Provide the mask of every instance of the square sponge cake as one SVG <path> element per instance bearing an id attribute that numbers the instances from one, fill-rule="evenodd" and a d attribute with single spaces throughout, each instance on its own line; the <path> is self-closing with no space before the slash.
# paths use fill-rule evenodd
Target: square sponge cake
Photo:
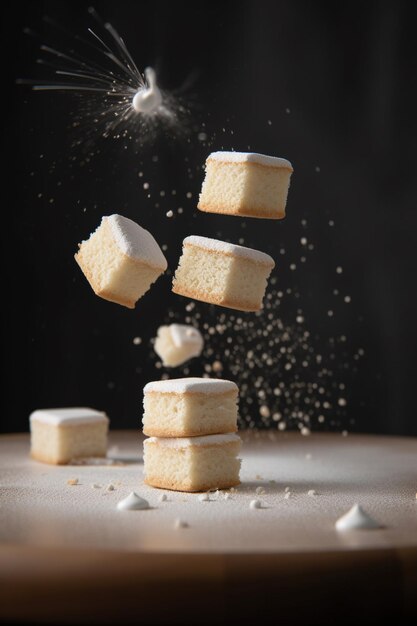
<path id="1" fill-rule="evenodd" d="M 144 388 L 144 402 L 143 431 L 145 435 L 159 437 L 191 437 L 212 434 L 237 432 L 238 402 L 238 387 L 234 382 L 226 380 L 191 377 L 150 382 Z"/>
<path id="2" fill-rule="evenodd" d="M 237 458 L 241 445 L 240 437 L 235 434 L 221 434 L 187 438 L 162 438 L 152 437 L 144 441 L 144 472 L 146 484 L 160 488 L 179 491 L 194 492 L 228 488 L 239 484 L 240 459 Z"/>
<path id="3" fill-rule="evenodd" d="M 277 219 L 284 218 L 290 179 L 293 169 L 291 163 L 285 159 L 256 153 L 249 153 L 220 151 L 210 154 L 206 161 L 206 173 L 199 200 L 198 209 L 206 212 L 258 218 Z"/>
<path id="4" fill-rule="evenodd" d="M 107 439 L 109 420 L 105 413 L 93 409 L 76 407 L 77 408 L 64 408 L 36 410 L 30 416 L 31 446 L 31 457 L 39 461 L 52 464 L 66 464 L 78 457 L 105 457 L 107 452 Z"/>
<path id="5" fill-rule="evenodd" d="M 268 278 L 275 264 L 273 259 L 267 254 L 250 248 L 200 236 L 189 236 L 184 239 L 182 255 L 174 277 L 172 289 L 174 293 L 206 302 L 238 310 L 250 312 L 259 311 L 262 307 L 262 302 L 265 292 Z"/>
<path id="6" fill-rule="evenodd" d="M 74 256 L 96 295 L 107 300 L 130 308 L 134 308 L 136 301 L 148 291 L 151 285 L 167 269 L 167 262 L 159 246 L 151 234 L 133 221 L 120 215 L 114 214 L 103 217 L 100 225 L 88 240 L 82 242 L 79 246 L 79 252 Z"/>

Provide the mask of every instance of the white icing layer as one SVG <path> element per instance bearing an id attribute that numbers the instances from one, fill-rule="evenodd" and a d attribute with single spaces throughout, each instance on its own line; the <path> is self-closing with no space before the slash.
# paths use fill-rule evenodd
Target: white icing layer
<path id="1" fill-rule="evenodd" d="M 127 497 L 122 500 L 118 502 L 117 507 L 118 510 L 145 510 L 150 508 L 148 501 L 138 496 L 135 492 L 131 492 Z"/>
<path id="2" fill-rule="evenodd" d="M 171 438 L 151 437 L 144 440 L 144 445 L 155 443 L 164 447 L 175 448 L 181 448 L 197 446 L 217 445 L 221 445 L 233 442 L 240 442 L 241 440 L 239 436 L 233 433 L 228 434 L 208 435 L 203 436 L 178 438 Z"/>
<path id="3" fill-rule="evenodd" d="M 250 162 L 272 167 L 283 168 L 293 170 L 292 164 L 287 159 L 265 155 L 257 153 L 231 152 L 225 151 L 219 151 L 210 154 L 207 160 L 213 160 L 225 162 L 240 163 L 245 163 Z"/>
<path id="4" fill-rule="evenodd" d="M 336 521 L 335 526 L 338 531 L 343 531 L 367 529 L 374 529 L 381 528 L 381 525 L 366 513 L 359 504 L 355 504 L 350 510 Z"/>
<path id="5" fill-rule="evenodd" d="M 112 234 L 117 245 L 122 252 L 133 259 L 139 260 L 149 265 L 163 270 L 167 269 L 167 261 L 158 244 L 150 232 L 146 230 L 130 219 L 117 214 L 103 217 L 103 221 L 107 221 L 110 226 Z"/>
<path id="6" fill-rule="evenodd" d="M 196 348 L 202 348 L 204 343 L 203 338 L 199 330 L 189 325 L 176 324 L 174 323 L 169 326 L 171 337 L 174 344 L 178 347 L 182 347 L 185 345 L 191 344 L 196 346 Z"/>
<path id="7" fill-rule="evenodd" d="M 144 393 L 154 392 L 167 393 L 204 393 L 208 394 L 219 393 L 223 393 L 233 391 L 238 391 L 237 385 L 233 382 L 228 380 L 204 378 L 191 377 L 185 378 L 155 381 L 149 382 L 144 388 Z"/>
<path id="8" fill-rule="evenodd" d="M 69 408 L 47 409 L 37 410 L 31 413 L 30 418 L 30 422 L 37 421 L 57 426 L 62 425 L 71 425 L 102 422 L 109 422 L 108 418 L 104 412 L 98 411 L 93 409 L 81 407 L 74 408 Z"/>
<path id="9" fill-rule="evenodd" d="M 183 240 L 183 245 L 192 245 L 221 253 L 240 257 L 254 261 L 270 267 L 274 267 L 275 263 L 271 256 L 263 252 L 242 246 L 218 240 L 200 236 L 188 236 Z"/>

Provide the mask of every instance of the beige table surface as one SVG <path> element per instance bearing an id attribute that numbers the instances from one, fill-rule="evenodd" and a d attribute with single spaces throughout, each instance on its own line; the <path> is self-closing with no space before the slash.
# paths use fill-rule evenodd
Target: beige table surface
<path id="1" fill-rule="evenodd" d="M 241 485 L 226 500 L 223 492 L 212 494 L 210 502 L 200 502 L 196 494 L 167 492 L 167 501 L 159 502 L 162 491 L 143 485 L 142 438 L 136 431 L 111 432 L 108 465 L 47 466 L 29 459 L 29 435 L 0 436 L 0 618 L 63 621 L 85 617 L 85 594 L 90 594 L 88 619 L 131 621 L 134 604 L 145 594 L 147 599 L 163 591 L 173 607 L 182 598 L 181 616 L 172 613 L 165 602 L 147 603 L 138 623 L 222 623 L 230 610 L 230 600 L 238 594 L 242 624 L 266 611 L 268 597 L 281 596 L 282 607 L 298 624 L 309 604 L 322 615 L 317 623 L 325 623 L 321 607 L 326 596 L 329 616 L 345 598 L 344 617 L 353 609 L 370 612 L 368 620 L 380 613 L 410 618 L 413 612 L 413 590 L 417 580 L 417 439 L 333 434 L 302 435 L 248 432 L 243 434 Z M 384 526 L 380 530 L 337 533 L 333 523 L 357 501 Z M 117 502 L 134 490 L 149 501 L 151 510 L 120 513 L 116 508 Z M 197 622 L 194 604 L 208 589 L 222 611 L 204 609 Z M 262 502 L 262 509 L 251 510 L 248 503 L 255 498 Z M 352 585 L 358 589 L 355 600 L 345 594 Z M 178 518 L 187 523 L 188 528 L 175 528 Z M 76 487 L 66 484 L 72 477 L 79 479 Z M 263 598 L 262 607 L 257 606 L 253 594 Z M 286 486 L 291 492 L 289 499 L 284 497 Z M 314 488 L 316 496 L 307 495 Z M 268 610 L 262 618 L 268 621 Z"/>

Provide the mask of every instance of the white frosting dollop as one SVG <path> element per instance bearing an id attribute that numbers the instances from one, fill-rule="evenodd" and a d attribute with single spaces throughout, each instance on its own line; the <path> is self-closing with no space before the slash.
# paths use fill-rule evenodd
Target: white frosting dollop
<path id="1" fill-rule="evenodd" d="M 104 412 L 84 407 L 74 407 L 72 408 L 64 408 L 42 409 L 32 412 L 30 416 L 30 422 L 37 421 L 57 426 L 62 425 L 71 425 L 102 422 L 108 422 L 109 420 Z"/>
<path id="2" fill-rule="evenodd" d="M 336 521 L 335 526 L 338 531 L 360 530 L 364 529 L 364 530 L 381 528 L 381 525 L 376 521 L 367 513 L 363 509 L 359 504 L 355 504 L 350 510 Z"/>
<path id="3" fill-rule="evenodd" d="M 258 153 L 250 153 L 227 151 L 218 151 L 210 154 L 207 160 L 213 160 L 225 162 L 238 163 L 253 162 L 262 165 L 271 167 L 284 168 L 293 170 L 292 165 L 287 159 L 283 158 L 270 156 Z"/>
<path id="4" fill-rule="evenodd" d="M 233 433 L 226 434 L 208 435 L 203 436 L 187 437 L 176 438 L 174 437 L 169 438 L 155 437 L 150 437 L 144 440 L 144 445 L 153 444 L 157 444 L 164 447 L 177 448 L 183 448 L 195 446 L 199 446 L 220 445 L 228 443 L 241 442 L 241 440 L 239 436 Z"/>
<path id="5" fill-rule="evenodd" d="M 171 379 L 150 382 L 144 386 L 144 393 L 154 392 L 165 393 L 205 393 L 209 394 L 216 393 L 223 393 L 233 391 L 237 392 L 239 387 L 233 382 L 228 380 L 192 377 L 185 378 Z"/>
<path id="6" fill-rule="evenodd" d="M 132 220 L 123 216 L 116 214 L 103 217 L 103 222 L 107 221 L 111 229 L 112 234 L 116 244 L 123 253 L 132 258 L 143 262 L 153 267 L 163 270 L 167 270 L 167 261 L 158 244 L 150 232 L 143 228 Z"/>
<path id="7" fill-rule="evenodd" d="M 136 494 L 135 492 L 131 492 L 127 497 L 118 502 L 117 507 L 118 510 L 145 510 L 150 508 L 148 501 L 141 497 Z"/>

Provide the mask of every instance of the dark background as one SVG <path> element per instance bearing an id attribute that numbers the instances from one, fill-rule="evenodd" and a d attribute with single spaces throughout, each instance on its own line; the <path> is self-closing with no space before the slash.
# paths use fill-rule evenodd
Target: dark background
<path id="1" fill-rule="evenodd" d="M 35 64 L 40 43 L 57 36 L 41 17 L 48 14 L 76 34 L 87 34 L 89 2 L 22 2 L 6 9 L 3 19 L 4 66 L 10 88 L 4 99 L 5 162 L 12 167 L 4 179 L 3 230 L 3 351 L 4 375 L 2 431 L 27 431 L 29 413 L 36 408 L 63 406 L 91 406 L 108 411 L 114 427 L 139 427 L 143 384 L 162 375 L 150 343 L 159 325 L 171 318 L 183 322 L 188 301 L 171 293 L 169 274 L 161 278 L 132 311 L 96 298 L 73 259 L 78 243 L 97 227 L 102 215 L 119 212 L 149 228 L 160 244 L 166 244 L 170 270 L 175 269 L 184 235 L 201 234 L 236 241 L 244 235 L 245 244 L 266 251 L 276 258 L 277 287 L 286 294 L 272 312 L 290 327 L 301 310 L 316 353 L 327 354 L 334 372 L 328 393 L 333 399 L 324 424 L 316 423 L 320 410 L 311 413 L 312 427 L 416 435 L 416 250 L 417 238 L 416 175 L 416 45 L 412 2 L 311 2 L 307 1 L 247 2 L 95 2 L 96 9 L 119 30 L 139 67 L 156 66 L 161 86 L 170 91 L 182 88 L 182 99 L 191 107 L 181 136 L 173 137 L 164 131 L 150 133 L 142 142 L 98 139 L 92 149 L 83 144 L 94 126 L 86 115 L 82 131 L 70 127 L 75 116 L 83 118 L 85 108 L 96 100 L 57 93 L 34 93 L 28 86 L 14 85 L 15 78 L 38 78 L 41 68 Z M 196 212 L 206 154 L 216 149 L 247 150 L 290 158 L 294 168 L 285 221 L 245 220 Z M 228 336 L 230 345 L 241 346 L 246 334 L 228 330 L 222 337 L 211 336 L 214 351 L 169 375 L 202 374 L 215 357 L 223 355 L 224 377 L 235 372 L 224 352 Z M 215 323 L 219 315 L 235 320 L 233 311 L 197 304 L 201 322 Z M 281 361 L 271 368 L 271 376 L 288 385 L 294 373 L 283 370 Z M 346 408 L 338 407 L 336 387 L 342 380 Z M 314 245 L 303 263 L 302 236 Z M 252 422 L 261 424 L 256 402 L 251 404 Z M 40 34 L 40 40 L 22 33 L 28 25 Z M 253 316 L 254 324 L 263 327 L 265 318 Z M 305 381 L 310 371 L 294 368 Z M 280 399 L 274 398 L 273 410 L 279 410 Z M 197 138 L 200 132 L 207 133 L 207 142 Z M 175 217 L 165 217 L 171 208 Z"/>

